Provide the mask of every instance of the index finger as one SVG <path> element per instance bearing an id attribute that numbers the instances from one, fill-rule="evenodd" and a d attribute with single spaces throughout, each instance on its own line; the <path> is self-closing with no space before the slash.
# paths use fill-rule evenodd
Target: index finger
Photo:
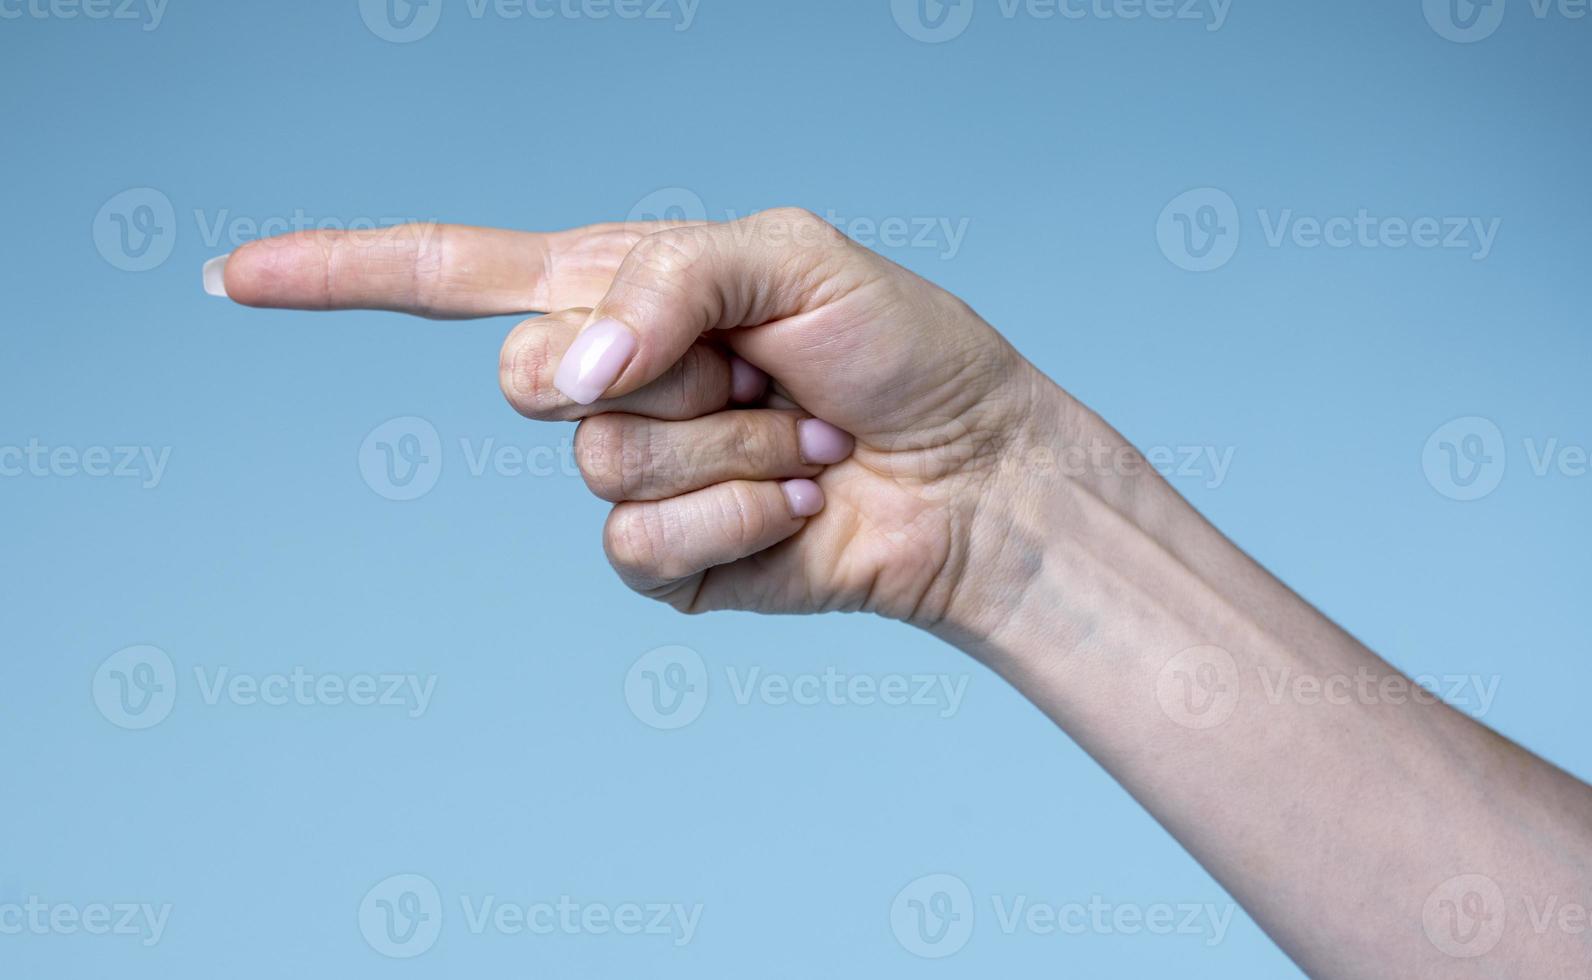
<path id="1" fill-rule="evenodd" d="M 631 246 L 647 235 L 680 222 L 630 222 L 597 225 L 546 233 L 420 222 L 370 230 L 314 230 L 257 240 L 204 264 L 205 290 L 248 306 L 313 310 L 368 309 L 396 311 L 438 319 L 449 319 L 540 312 L 592 305 L 602 296 Z"/>

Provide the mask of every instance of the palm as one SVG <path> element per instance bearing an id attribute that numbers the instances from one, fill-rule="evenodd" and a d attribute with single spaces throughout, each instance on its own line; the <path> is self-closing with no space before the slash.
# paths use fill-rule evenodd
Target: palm
<path id="1" fill-rule="evenodd" d="M 951 516 L 944 505 L 870 469 L 864 462 L 854 459 L 830 468 L 819 478 L 827 497 L 826 509 L 793 537 L 763 552 L 705 572 L 696 594 L 682 596 L 684 609 L 735 608 L 771 613 L 796 613 L 830 611 L 867 611 L 901 619 L 915 618 L 954 549 Z"/>
<path id="2" fill-rule="evenodd" d="M 858 438 L 856 455 L 819 476 L 827 501 L 825 510 L 794 536 L 762 553 L 706 571 L 697 582 L 670 598 L 683 609 L 733 608 L 772 613 L 866 611 L 904 620 L 934 619 L 936 603 L 945 601 L 943 573 L 969 545 L 963 538 L 970 519 L 955 502 L 978 498 L 968 487 L 986 480 L 996 468 L 998 434 L 1007 431 L 1016 409 L 1009 397 L 965 376 L 1010 377 L 997 363 L 1011 352 L 986 325 L 944 321 L 972 315 L 953 298 L 913 276 L 913 293 L 901 289 L 902 270 L 881 261 L 866 280 L 845 290 L 841 301 L 739 334 L 731 345 L 775 369 L 780 389 L 811 413 L 843 427 Z M 835 335 L 871 338 L 884 349 L 905 346 L 889 335 L 910 336 L 909 344 L 940 346 L 937 358 L 889 358 L 858 356 L 857 344 L 829 343 Z"/>

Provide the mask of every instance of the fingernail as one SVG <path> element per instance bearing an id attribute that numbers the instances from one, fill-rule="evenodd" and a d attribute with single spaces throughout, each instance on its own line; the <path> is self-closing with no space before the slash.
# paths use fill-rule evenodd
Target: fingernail
<path id="1" fill-rule="evenodd" d="M 765 373 L 740 357 L 732 356 L 730 360 L 731 376 L 731 396 L 733 401 L 740 403 L 750 403 L 760 398 L 765 391 L 768 377 Z"/>
<path id="2" fill-rule="evenodd" d="M 840 462 L 850 456 L 854 445 L 853 437 L 827 422 L 814 418 L 798 422 L 798 440 L 801 459 L 805 463 L 826 465 Z"/>
<path id="3" fill-rule="evenodd" d="M 824 494 L 816 482 L 806 479 L 795 479 L 784 482 L 781 487 L 793 516 L 800 518 L 810 517 L 820 512 L 824 506 Z"/>
<path id="4" fill-rule="evenodd" d="M 617 379 L 636 351 L 638 339 L 626 326 L 611 318 L 603 318 L 582 331 L 564 356 L 555 374 L 554 384 L 557 389 L 576 403 L 585 405 L 597 401 Z"/>
<path id="5" fill-rule="evenodd" d="M 224 255 L 210 259 L 204 263 L 202 273 L 203 288 L 207 295 L 224 298 L 228 296 L 226 288 L 224 275 L 229 255 Z"/>

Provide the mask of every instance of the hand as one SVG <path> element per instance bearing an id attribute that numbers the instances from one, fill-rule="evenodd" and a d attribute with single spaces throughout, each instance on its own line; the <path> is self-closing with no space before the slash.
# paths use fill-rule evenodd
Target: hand
<path id="1" fill-rule="evenodd" d="M 591 489 L 617 504 L 604 531 L 607 553 L 627 584 L 687 612 L 729 608 L 781 613 L 866 610 L 936 629 L 977 630 L 984 601 L 966 601 L 970 583 L 990 588 L 991 561 L 1003 551 L 1013 506 L 1025 494 L 1008 462 L 1052 422 L 1064 397 L 960 300 L 849 240 L 814 214 L 783 208 L 724 225 L 608 225 L 547 236 L 423 225 L 356 236 L 320 233 L 250 244 L 224 264 L 224 291 L 246 304 L 322 308 L 365 306 L 443 317 L 562 307 L 562 312 L 524 322 L 510 334 L 500 362 L 503 392 L 519 411 L 538 420 L 585 419 L 576 436 L 576 458 Z"/>

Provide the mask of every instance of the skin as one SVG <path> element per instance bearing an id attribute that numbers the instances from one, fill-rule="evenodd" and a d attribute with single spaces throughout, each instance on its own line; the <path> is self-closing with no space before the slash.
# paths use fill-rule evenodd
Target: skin
<path id="1" fill-rule="evenodd" d="M 512 406 L 534 420 L 579 421 L 575 454 L 590 487 L 615 505 L 604 530 L 604 549 L 627 585 L 687 613 L 733 608 L 769 613 L 872 612 L 934 632 L 1000 672 L 1110 771 L 1224 886 L 1307 973 L 1325 978 L 1585 977 L 1592 956 L 1592 788 L 1431 698 L 1242 553 L 1180 498 L 1121 436 L 1036 369 L 959 299 L 853 243 L 807 211 L 776 210 L 728 224 L 613 224 L 546 234 L 428 225 L 360 233 L 313 232 L 253 243 L 231 255 L 224 273 L 228 295 L 245 305 L 307 309 L 377 308 L 442 318 L 553 310 L 516 326 L 502 348 L 501 385 Z M 552 384 L 560 359 L 582 328 L 610 317 L 634 333 L 637 350 L 599 402 L 577 406 Z M 826 420 L 856 438 L 850 458 L 825 467 L 803 461 L 796 426 L 808 416 Z M 796 518 L 780 486 L 788 478 L 816 478 L 824 509 Z"/>

